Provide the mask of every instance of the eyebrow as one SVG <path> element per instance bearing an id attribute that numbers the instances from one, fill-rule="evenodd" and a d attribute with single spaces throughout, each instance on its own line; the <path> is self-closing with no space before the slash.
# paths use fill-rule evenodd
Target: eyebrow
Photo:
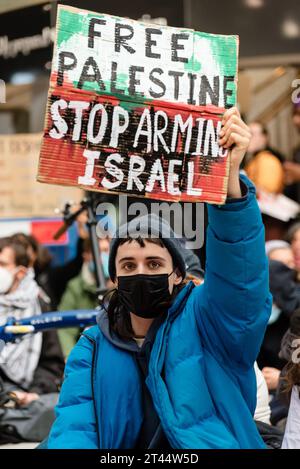
<path id="1" fill-rule="evenodd" d="M 122 258 L 118 261 L 119 263 L 124 261 L 127 260 L 134 260 L 134 257 L 124 257 Z"/>
<path id="2" fill-rule="evenodd" d="M 145 259 L 150 260 L 159 260 L 166 261 L 166 259 L 162 257 L 158 256 L 149 256 Z"/>
<path id="3" fill-rule="evenodd" d="M 160 260 L 165 262 L 166 260 L 165 258 L 158 256 L 149 256 L 145 259 L 150 260 Z M 133 257 L 125 257 L 121 258 L 118 262 L 120 263 L 124 261 L 135 260 L 135 258 Z"/>

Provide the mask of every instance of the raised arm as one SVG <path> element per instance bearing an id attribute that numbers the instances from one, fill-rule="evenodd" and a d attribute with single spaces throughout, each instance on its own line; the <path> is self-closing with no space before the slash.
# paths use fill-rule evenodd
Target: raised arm
<path id="1" fill-rule="evenodd" d="M 237 110 L 233 107 L 225 114 L 223 135 L 220 142 L 225 147 L 230 148 L 230 172 L 227 203 L 222 206 L 208 206 L 209 225 L 207 231 L 206 264 L 205 283 L 195 289 L 197 323 L 206 346 L 221 361 L 227 365 L 238 364 L 245 369 L 252 367 L 259 351 L 271 309 L 272 299 L 269 292 L 268 267 L 265 251 L 264 229 L 256 198 L 254 185 L 244 176 L 239 177 L 239 167 L 249 143 L 250 135 L 248 128 L 242 121 Z"/>

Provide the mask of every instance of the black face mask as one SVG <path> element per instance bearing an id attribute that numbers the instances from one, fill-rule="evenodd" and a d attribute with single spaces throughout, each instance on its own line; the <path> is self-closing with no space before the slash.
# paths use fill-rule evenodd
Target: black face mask
<path id="1" fill-rule="evenodd" d="M 145 318 L 155 318 L 168 309 L 171 303 L 171 299 L 172 297 L 169 291 L 169 283 L 168 278 L 173 272 L 170 274 L 161 274 L 155 275 L 141 274 L 126 276 L 118 276 L 118 292 L 120 301 L 127 310 L 140 317 Z"/>

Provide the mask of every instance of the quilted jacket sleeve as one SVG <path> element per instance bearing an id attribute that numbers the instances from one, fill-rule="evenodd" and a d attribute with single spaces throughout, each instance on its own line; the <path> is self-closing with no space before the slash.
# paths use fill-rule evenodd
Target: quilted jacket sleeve
<path id="1" fill-rule="evenodd" d="M 265 245 L 264 228 L 256 198 L 254 186 L 245 176 L 241 176 L 241 182 L 245 195 L 242 199 L 234 199 L 222 206 L 208 206 L 209 225 L 207 231 L 206 266 L 205 280 L 204 285 L 195 288 L 195 312 L 199 329 L 205 345 L 217 358 L 228 366 L 233 365 L 239 365 L 245 369 L 252 367 L 258 354 L 271 311 L 272 298 L 269 292 L 268 263 L 265 253 Z"/>

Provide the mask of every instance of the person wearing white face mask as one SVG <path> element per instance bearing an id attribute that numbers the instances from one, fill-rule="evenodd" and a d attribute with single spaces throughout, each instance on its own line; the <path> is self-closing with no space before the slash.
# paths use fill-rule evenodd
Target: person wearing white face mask
<path id="1" fill-rule="evenodd" d="M 0 261 L 0 295 L 6 294 L 11 292 L 15 290 L 22 279 L 26 274 L 27 269 L 23 266 L 19 266 L 15 268 L 11 265 L 10 259 L 7 261 Z"/>
<path id="2" fill-rule="evenodd" d="M 21 245 L 12 242 L 8 239 L 3 239 L 0 244 L 0 325 L 5 324 L 9 316 L 14 316 L 17 320 L 29 316 L 41 314 L 41 309 L 38 300 L 38 287 L 34 280 L 34 275 L 31 269 L 28 270 L 29 260 Z M 28 387 L 32 381 L 34 372 L 37 366 L 41 350 L 42 340 L 42 336 L 40 333 L 35 335 L 29 340 L 26 338 L 18 343 L 13 343 L 7 344 L 1 354 L 1 370 L 7 378 L 21 387 Z M 26 404 L 39 397 L 35 392 L 28 396 L 20 395 L 20 399 Z"/>
<path id="3" fill-rule="evenodd" d="M 40 401 L 39 406 L 45 410 L 43 396 L 53 394 L 53 400 L 50 404 L 53 408 L 55 404 L 58 390 L 63 376 L 64 362 L 56 331 L 49 331 L 25 336 L 14 343 L 6 343 L 0 354 L 0 381 L 5 393 L 12 395 L 17 404 L 16 410 L 22 406 L 21 416 L 24 422 L 27 418 L 25 413 L 35 401 Z M 22 244 L 15 241 L 11 238 L 1 238 L 0 243 L 0 325 L 4 325 L 9 317 L 21 319 L 42 314 L 43 303 L 39 287 L 35 281 L 33 269 L 29 267 L 30 261 L 28 254 Z M 5 419 L 0 410 L 0 442 L 11 442 L 3 429 Z M 14 418 L 17 430 L 17 413 Z M 49 407 L 47 416 L 49 421 Z M 47 398 L 50 403 L 51 398 Z"/>

